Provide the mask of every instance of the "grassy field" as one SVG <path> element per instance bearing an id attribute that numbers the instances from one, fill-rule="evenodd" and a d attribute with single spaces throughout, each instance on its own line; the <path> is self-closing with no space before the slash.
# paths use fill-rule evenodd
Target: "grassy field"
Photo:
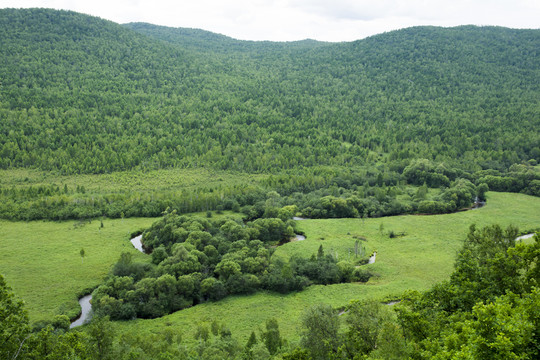
<path id="1" fill-rule="evenodd" d="M 169 169 L 155 170 L 143 172 L 137 170 L 94 175 L 60 175 L 50 172 L 25 169 L 0 170 L 1 184 L 7 188 L 15 187 L 19 188 L 55 184 L 62 187 L 66 184 L 71 191 L 78 186 L 83 186 L 88 194 L 95 193 L 99 194 L 125 192 L 150 192 L 176 190 L 182 189 L 191 190 L 202 187 L 209 188 L 216 188 L 220 186 L 230 186 L 255 183 L 267 176 L 211 170 L 198 168 L 196 169 Z"/>
<path id="2" fill-rule="evenodd" d="M 128 251 L 134 254 L 134 259 L 140 261 L 149 261 L 148 257 L 134 249 L 128 240 L 132 232 L 149 227 L 157 218 L 128 218 L 126 219 L 103 220 L 104 227 L 102 229 L 100 220 L 82 223 L 76 221 L 56 222 L 41 221 L 29 222 L 12 222 L 0 220 L 0 273 L 4 275 L 16 294 L 25 300 L 31 321 L 36 321 L 49 318 L 59 313 L 64 313 L 71 317 L 81 311 L 77 299 L 81 292 L 99 285 L 112 266 L 116 262 L 123 251 Z M 212 218 L 234 215 L 229 211 L 225 211 L 220 215 L 213 213 Z M 81 260 L 80 249 L 85 249 L 85 257 Z M 207 216 L 205 212 L 192 214 L 198 216 Z"/>
<path id="3" fill-rule="evenodd" d="M 119 331 L 147 331 L 159 334 L 166 326 L 184 334 L 186 340 L 192 339 L 195 325 L 199 322 L 210 322 L 215 319 L 228 325 L 236 337 L 245 341 L 252 331 L 263 327 L 267 318 L 277 317 L 282 333 L 291 340 L 297 340 L 300 335 L 300 316 L 306 308 L 318 303 L 327 303 L 337 308 L 348 304 L 351 300 L 372 298 L 382 300 L 395 298 L 408 289 L 425 290 L 435 283 L 448 277 L 452 270 L 456 253 L 467 233 L 470 225 L 474 223 L 478 226 L 497 224 L 504 226 L 512 224 L 523 230 L 540 228 L 540 199 L 520 194 L 488 193 L 488 205 L 480 209 L 452 214 L 425 216 L 401 216 L 362 220 L 353 219 L 304 220 L 299 222 L 299 228 L 306 233 L 306 240 L 289 243 L 277 249 L 275 256 L 288 257 L 295 253 L 310 257 L 322 243 L 325 251 L 336 251 L 340 259 L 347 259 L 350 248 L 354 247 L 354 235 L 367 238 L 363 243 L 368 253 L 377 252 L 376 263 L 366 266 L 379 275 L 365 284 L 342 284 L 327 286 L 313 286 L 302 292 L 285 295 L 269 293 L 260 293 L 250 296 L 230 297 L 216 303 L 207 303 L 177 312 L 159 319 L 118 323 Z M 406 235 L 391 239 L 387 236 L 390 231 Z"/>
<path id="4" fill-rule="evenodd" d="M 365 265 L 378 275 L 366 284 L 343 284 L 327 286 L 313 286 L 302 292 L 285 295 L 269 293 L 260 293 L 250 296 L 229 297 L 219 302 L 202 304 L 158 319 L 116 323 L 119 331 L 146 331 L 158 333 L 168 326 L 183 334 L 186 340 L 191 339 L 197 322 L 211 322 L 214 318 L 228 325 L 235 337 L 246 339 L 252 331 L 264 326 L 266 318 L 274 317 L 278 319 L 282 333 L 292 340 L 299 338 L 300 317 L 303 310 L 312 305 L 323 302 L 339 308 L 354 299 L 392 299 L 408 289 L 425 290 L 451 273 L 455 256 L 472 223 L 482 226 L 497 223 L 505 226 L 512 224 L 523 230 L 540 228 L 540 199 L 520 194 L 488 193 L 488 204 L 482 209 L 444 215 L 422 216 L 401 216 L 373 219 L 336 219 L 299 221 L 298 226 L 306 235 L 306 240 L 289 243 L 278 248 L 274 256 L 286 258 L 294 254 L 309 256 L 322 244 L 326 252 L 333 251 L 342 260 L 353 256 L 348 253 L 354 246 L 355 237 L 366 238 L 362 243 L 368 253 L 377 251 L 376 264 Z M 1 236 L 0 247 L 0 271 L 18 295 L 24 299 L 32 321 L 48 318 L 57 313 L 75 314 L 78 310 L 77 296 L 82 290 L 98 285 L 122 251 L 131 251 L 140 261 L 148 257 L 134 250 L 128 240 L 131 232 L 148 226 L 157 219 L 140 218 L 134 219 L 104 220 L 104 227 L 100 228 L 100 220 L 80 226 L 75 222 L 14 222 L 0 221 Z M 394 238 L 388 236 L 390 230 L 405 235 Z M 82 264 L 79 252 L 81 248 L 85 248 L 86 255 Z"/>
<path id="5" fill-rule="evenodd" d="M 18 296 L 25 300 L 31 321 L 35 321 L 50 318 L 59 312 L 74 317 L 80 310 L 76 297 L 81 291 L 99 284 L 123 251 L 131 251 L 138 259 L 145 256 L 135 250 L 129 241 L 129 234 L 137 229 L 149 226 L 155 219 L 131 218 L 133 219 L 103 220 L 103 229 L 99 220 L 81 225 L 76 221 L 60 222 L 18 222 L 0 221 L 1 236 L 0 247 L 0 271 Z M 81 260 L 80 249 L 85 249 L 85 257 Z"/>

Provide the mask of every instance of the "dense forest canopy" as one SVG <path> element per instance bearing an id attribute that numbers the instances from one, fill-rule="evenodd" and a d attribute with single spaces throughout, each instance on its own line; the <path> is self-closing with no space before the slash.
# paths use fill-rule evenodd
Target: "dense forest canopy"
<path id="1" fill-rule="evenodd" d="M 227 184 L 187 192 L 183 189 L 155 189 L 151 192 L 99 192 L 86 195 L 84 186 L 68 189 L 61 183 L 33 186 L 0 185 L 0 217 L 12 219 L 54 219 L 135 216 L 158 216 L 169 207 L 181 212 L 234 209 L 266 201 L 269 191 L 284 195 L 278 206 L 298 205 L 300 213 L 308 217 L 377 216 L 416 212 L 440 214 L 469 206 L 488 189 L 540 195 L 540 175 L 536 166 L 540 158 L 540 57 L 540 31 L 468 26 L 451 28 L 417 27 L 395 31 L 348 43 L 327 43 L 310 40 L 285 43 L 242 41 L 200 30 L 171 28 L 139 23 L 122 25 L 78 13 L 40 9 L 2 9 L 0 15 L 0 169 L 35 169 L 63 175 L 116 173 L 120 171 L 145 172 L 162 169 L 208 169 L 237 174 L 261 174 L 267 177 L 256 184 Z M 265 211 L 260 209 L 245 211 L 260 217 Z M 434 192 L 402 186 L 427 187 L 438 190 Z"/>
<path id="2" fill-rule="evenodd" d="M 77 13 L 39 9 L 0 11 L 1 78 L 0 133 L 1 168 L 32 167 L 69 173 L 98 173 L 145 167 L 211 167 L 252 172 L 275 171 L 306 166 L 333 165 L 359 166 L 379 161 L 403 169 L 403 162 L 413 158 L 429 158 L 472 171 L 487 168 L 504 170 L 514 163 L 540 159 L 538 132 L 540 60 L 538 54 L 540 35 L 538 30 L 515 30 L 491 27 L 462 27 L 452 28 L 418 27 L 387 33 L 351 43 L 328 44 L 311 41 L 284 43 L 238 41 L 200 31 L 162 28 L 141 24 L 121 25 Z"/>

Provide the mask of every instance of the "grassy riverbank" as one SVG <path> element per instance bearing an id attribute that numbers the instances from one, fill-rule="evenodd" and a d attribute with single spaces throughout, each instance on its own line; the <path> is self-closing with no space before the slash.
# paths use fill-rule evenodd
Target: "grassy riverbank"
<path id="1" fill-rule="evenodd" d="M 435 283 L 444 279 L 451 273 L 456 253 L 467 233 L 470 225 L 475 223 L 479 226 L 494 224 L 505 226 L 512 224 L 523 230 L 528 230 L 540 227 L 540 198 L 517 194 L 490 192 L 487 205 L 481 209 L 451 214 L 427 216 L 401 216 L 373 219 L 332 219 L 299 221 L 299 228 L 305 232 L 307 240 L 290 243 L 278 248 L 274 256 L 288 257 L 296 253 L 308 256 L 316 252 L 321 243 L 326 251 L 336 251 L 340 259 L 348 257 L 348 249 L 354 247 L 355 236 L 367 238 L 363 243 L 367 252 L 378 251 L 375 264 L 365 265 L 379 275 L 365 284 L 342 284 L 326 286 L 313 286 L 301 292 L 285 295 L 270 293 L 260 293 L 250 296 L 230 297 L 216 303 L 206 303 L 157 319 L 117 323 L 120 331 L 128 331 L 160 333 L 166 328 L 171 328 L 176 332 L 183 333 L 186 341 L 191 341 L 197 323 L 218 320 L 227 325 L 235 336 L 245 341 L 252 331 L 264 326 L 266 319 L 273 317 L 277 318 L 282 332 L 288 339 L 299 339 L 300 317 L 305 308 L 321 302 L 337 307 L 343 306 L 353 299 L 377 298 L 382 300 L 394 298 L 407 289 L 425 290 Z M 388 237 L 390 231 L 406 234 L 393 238 Z"/>
<path id="2" fill-rule="evenodd" d="M 132 247 L 129 241 L 129 235 L 132 231 L 149 226 L 156 219 L 148 218 L 130 218 L 132 219 L 104 220 L 102 229 L 100 220 L 84 223 L 74 221 L 58 222 L 37 221 L 33 222 L 18 222 L 0 221 L 2 232 L 2 240 L 0 244 L 0 271 L 5 277 L 17 295 L 25 301 L 31 322 L 49 318 L 58 313 L 65 313 L 71 316 L 76 314 L 80 309 L 76 298 L 81 291 L 98 285 L 123 251 L 131 251 L 138 260 L 145 257 Z M 84 260 L 80 255 L 81 248 L 85 250 Z"/>
<path id="3" fill-rule="evenodd" d="M 326 286 L 313 286 L 302 292 L 285 295 L 269 293 L 260 293 L 250 296 L 230 297 L 216 303 L 206 303 L 157 319 L 118 323 L 119 329 L 158 332 L 169 326 L 190 338 L 196 323 L 218 319 L 230 327 L 234 335 L 245 339 L 252 330 L 262 326 L 267 318 L 276 317 L 284 334 L 293 339 L 298 337 L 299 317 L 305 308 L 322 301 L 337 307 L 345 305 L 351 300 L 371 297 L 379 299 L 396 297 L 407 289 L 422 290 L 447 277 L 451 271 L 456 253 L 472 222 L 480 226 L 497 223 L 506 226 L 512 223 L 524 231 L 540 227 L 540 198 L 517 194 L 490 192 L 487 206 L 481 209 L 451 214 L 427 216 L 400 216 L 371 219 L 328 219 L 299 221 L 298 226 L 306 235 L 306 240 L 290 243 L 278 248 L 274 256 L 286 258 L 294 254 L 312 255 L 322 243 L 326 252 L 333 251 L 341 259 L 347 259 L 356 239 L 365 238 L 362 242 L 368 253 L 377 251 L 376 262 L 368 267 L 379 276 L 364 284 L 345 284 Z M 18 296 L 24 299 L 32 322 L 48 318 L 58 313 L 74 314 L 78 312 L 77 295 L 83 290 L 98 285 L 123 251 L 131 251 L 137 260 L 145 261 L 149 258 L 136 251 L 129 242 L 129 234 L 154 222 L 155 218 L 130 218 L 132 219 L 103 220 L 103 229 L 99 220 L 90 223 L 66 222 L 16 222 L 0 221 L 2 240 L 0 244 L 0 269 Z M 389 238 L 390 231 L 403 236 Z M 85 251 L 84 262 L 79 254 L 82 247 Z"/>

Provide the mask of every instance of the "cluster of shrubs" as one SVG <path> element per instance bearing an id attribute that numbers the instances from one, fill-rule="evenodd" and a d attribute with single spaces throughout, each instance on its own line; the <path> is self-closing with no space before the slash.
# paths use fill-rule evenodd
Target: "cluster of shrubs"
<path id="1" fill-rule="evenodd" d="M 294 233 L 294 222 L 273 218 L 258 219 L 247 224 L 231 218 L 224 218 L 219 220 L 181 216 L 173 212 L 167 214 L 143 233 L 143 243 L 151 253 L 151 263 L 138 263 L 133 261 L 129 253 L 123 253 L 105 282 L 93 292 L 93 308 L 98 315 L 107 315 L 114 319 L 155 318 L 202 302 L 219 300 L 231 294 L 248 294 L 261 290 L 273 291 L 283 293 L 299 291 L 312 284 L 329 284 L 354 281 L 367 281 L 371 275 L 366 270 L 355 268 L 355 264 L 343 261 L 338 262 L 333 254 L 325 254 L 322 245 L 317 253 L 308 258 L 294 256 L 287 262 L 272 257 L 276 245 L 290 240 Z"/>

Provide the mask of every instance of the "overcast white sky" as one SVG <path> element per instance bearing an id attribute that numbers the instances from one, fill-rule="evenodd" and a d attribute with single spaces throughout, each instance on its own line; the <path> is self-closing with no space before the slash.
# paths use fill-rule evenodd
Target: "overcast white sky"
<path id="1" fill-rule="evenodd" d="M 174 27 L 198 28 L 219 33 L 243 40 L 260 40 L 289 41 L 309 38 L 327 41 L 352 41 L 383 32 L 416 25 L 452 26 L 469 24 L 482 25 L 496 25 L 514 28 L 540 28 L 540 0 L 175 0 L 0 0 L 0 8 L 13 7 L 41 7 L 71 10 L 101 17 L 118 23 L 137 22 L 145 22 Z"/>

